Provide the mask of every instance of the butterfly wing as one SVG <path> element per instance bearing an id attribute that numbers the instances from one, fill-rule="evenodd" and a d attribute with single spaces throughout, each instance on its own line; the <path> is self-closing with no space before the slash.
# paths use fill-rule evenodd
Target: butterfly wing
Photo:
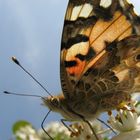
<path id="1" fill-rule="evenodd" d="M 127 37 L 126 38 L 120 41 L 115 41 L 108 45 L 106 52 L 98 61 L 85 72 L 78 82 L 74 88 L 78 90 L 74 93 L 78 93 L 79 94 L 75 94 L 75 98 L 80 99 L 80 101 L 86 99 L 90 105 L 91 109 L 93 112 L 93 108 L 91 105 L 94 105 L 93 104 L 97 107 L 105 111 L 106 110 L 110 110 L 120 106 L 121 103 L 130 101 L 130 94 L 136 92 L 140 91 L 140 40 L 140 36 L 136 35 L 131 36 Z M 81 94 L 84 89 L 85 93 L 81 96 Z M 104 66 L 104 61 L 107 61 L 105 65 Z"/>
<path id="2" fill-rule="evenodd" d="M 60 69 L 61 81 L 63 93 L 66 98 L 73 98 L 75 95 L 75 89 L 78 83 L 84 79 L 84 75 L 91 69 L 98 69 L 98 71 L 102 71 L 104 69 L 112 69 L 117 66 L 112 64 L 117 63 L 116 60 L 110 62 L 110 60 L 114 59 L 114 54 L 113 56 L 114 51 L 106 51 L 112 48 L 116 43 L 133 34 L 140 34 L 140 27 L 139 23 L 140 20 L 138 16 L 134 13 L 132 5 L 126 2 L 126 0 L 80 0 L 74 1 L 76 0 L 69 0 L 68 7 L 66 13 L 63 32 L 62 38 L 61 51 Z M 92 82 L 91 76 L 87 76 L 85 80 Z M 94 78 L 97 79 L 98 75 L 94 75 Z"/>

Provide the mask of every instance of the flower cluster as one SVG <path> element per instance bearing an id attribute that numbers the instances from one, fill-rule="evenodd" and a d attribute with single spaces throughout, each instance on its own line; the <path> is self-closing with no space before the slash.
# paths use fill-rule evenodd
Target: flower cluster
<path id="1" fill-rule="evenodd" d="M 138 102 L 133 102 L 133 104 L 131 104 L 132 110 L 130 109 L 117 111 L 119 112 L 117 114 L 115 118 L 112 114 L 109 119 L 110 124 L 112 127 L 113 128 L 118 131 L 118 135 L 113 137 L 111 140 L 140 140 L 140 116 L 139 114 L 140 110 L 140 106 L 139 108 L 140 103 Z"/>
<path id="2" fill-rule="evenodd" d="M 97 120 L 95 121 L 90 122 L 97 135 L 100 140 L 140 140 L 140 102 L 136 101 L 134 101 L 128 106 L 126 106 L 126 109 L 122 109 L 116 112 L 118 113 L 114 114 L 110 114 L 109 119 L 109 124 L 112 128 L 112 129 L 118 133 L 114 137 L 111 133 L 111 129 L 103 127 L 102 123 Z M 96 139 L 88 125 L 84 122 L 71 123 L 73 124 L 66 126 L 59 122 L 53 122 L 48 125 L 48 126 L 44 128 L 54 140 L 96 140 Z M 25 121 L 19 121 L 14 124 L 13 128 L 13 132 L 17 140 L 50 140 L 50 139 L 47 135 L 42 129 L 38 130 L 34 129 L 31 124 Z"/>

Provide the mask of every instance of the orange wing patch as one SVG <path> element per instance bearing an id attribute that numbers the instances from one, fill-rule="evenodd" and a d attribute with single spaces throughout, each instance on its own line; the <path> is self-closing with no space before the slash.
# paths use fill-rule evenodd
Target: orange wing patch
<path id="1" fill-rule="evenodd" d="M 66 69 L 69 75 L 77 77 L 79 77 L 85 66 L 86 62 L 85 60 L 81 60 L 77 57 L 81 57 L 80 56 L 84 58 L 88 52 L 89 48 L 89 41 L 85 42 L 80 42 L 73 45 L 68 49 L 67 50 L 65 61 Z"/>
<path id="2" fill-rule="evenodd" d="M 69 2 L 68 7 L 66 13 L 64 26 L 62 38 L 61 55 L 61 61 L 65 66 L 63 67 L 66 71 L 69 80 L 75 79 L 75 81 L 79 81 L 83 74 L 91 67 L 100 69 L 107 65 L 108 62 L 111 57 L 108 52 L 107 47 L 113 42 L 117 42 L 133 34 L 139 34 L 139 26 L 137 16 L 133 10 L 133 6 L 125 1 L 121 2 L 120 0 L 115 0 L 107 7 L 101 6 L 105 4 L 100 5 L 100 1 L 97 0 L 93 1 L 89 1 L 79 0 L 77 1 L 73 0 Z M 116 47 L 115 44 L 111 46 Z M 64 49 L 65 51 L 65 57 L 64 54 Z"/>
<path id="3" fill-rule="evenodd" d="M 74 76 L 78 78 L 79 78 L 85 67 L 86 61 L 80 61 L 80 60 L 75 58 L 74 61 L 76 62 L 76 66 L 70 67 L 71 68 L 66 68 L 67 71 L 69 75 Z"/>

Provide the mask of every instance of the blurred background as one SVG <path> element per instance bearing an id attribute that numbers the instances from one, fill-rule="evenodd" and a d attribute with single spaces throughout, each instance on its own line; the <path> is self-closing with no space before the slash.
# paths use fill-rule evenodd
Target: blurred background
<path id="1" fill-rule="evenodd" d="M 30 71 L 53 95 L 57 94 L 61 92 L 60 80 L 59 75 L 59 55 L 60 51 L 61 35 L 62 31 L 65 12 L 67 6 L 68 0 L 4 0 L 0 0 L 0 94 L 0 140 L 9 140 L 12 136 L 12 126 L 16 121 L 21 120 L 26 120 L 32 123 L 35 128 L 39 129 L 42 121 L 44 117 L 48 111 L 48 109 L 40 105 L 42 101 L 38 98 L 23 97 L 1 94 L 5 90 L 20 93 L 41 95 L 42 96 L 48 96 L 35 82 L 16 65 L 10 60 L 12 56 L 16 56 L 22 65 Z M 59 121 L 61 117 L 59 114 L 52 113 L 47 117 L 46 123 L 53 121 Z M 130 0 L 135 6 L 137 12 L 140 13 L 140 1 L 136 0 Z"/>

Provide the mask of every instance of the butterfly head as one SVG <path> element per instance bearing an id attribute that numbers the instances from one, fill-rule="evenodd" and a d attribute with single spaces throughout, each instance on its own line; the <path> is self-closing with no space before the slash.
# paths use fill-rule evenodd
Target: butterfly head
<path id="1" fill-rule="evenodd" d="M 61 103 L 59 97 L 54 96 L 50 96 L 50 97 L 41 98 L 43 99 L 44 106 L 45 105 L 51 110 L 56 112 L 60 112 L 59 111 L 61 108 Z"/>

